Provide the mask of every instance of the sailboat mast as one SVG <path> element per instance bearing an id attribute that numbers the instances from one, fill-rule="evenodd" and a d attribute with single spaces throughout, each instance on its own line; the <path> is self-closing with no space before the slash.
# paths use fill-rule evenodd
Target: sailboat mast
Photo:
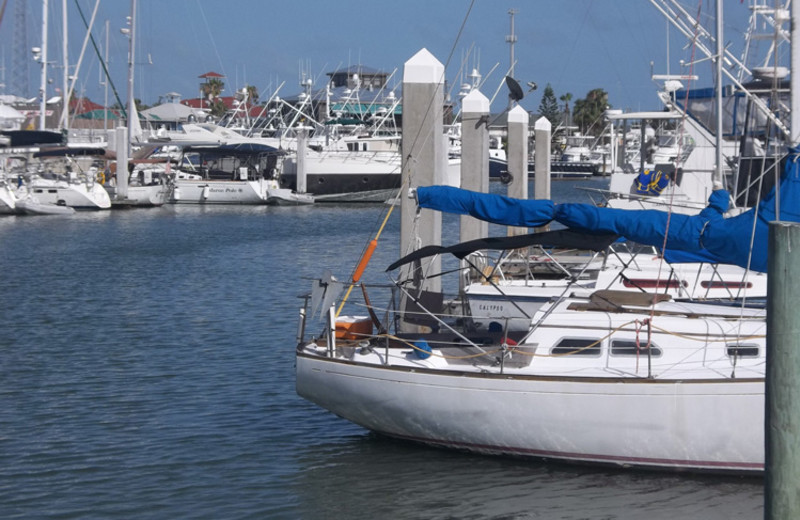
<path id="1" fill-rule="evenodd" d="M 716 92 L 716 138 L 715 142 L 716 148 L 716 164 L 712 180 L 715 186 L 723 186 L 723 118 L 722 85 L 723 71 L 722 66 L 725 51 L 723 41 L 723 9 L 722 0 L 716 0 L 716 53 L 715 68 Z"/>
<path id="2" fill-rule="evenodd" d="M 800 73 L 800 34 L 796 34 L 795 31 L 800 31 L 800 13 L 800 1 L 795 0 L 791 4 L 791 47 L 790 98 L 790 106 L 791 112 L 790 125 L 790 132 L 791 146 L 796 146 L 800 141 L 800 80 L 795 81 Z"/>
<path id="3" fill-rule="evenodd" d="M 42 44 L 40 59 L 41 59 L 41 78 L 39 95 L 40 99 L 40 106 L 39 129 L 45 131 L 46 123 L 47 67 L 48 28 L 48 0 L 43 0 Z"/>
<path id="4" fill-rule="evenodd" d="M 107 76 L 103 80 L 104 90 L 104 130 L 108 131 L 108 113 L 109 97 L 108 92 L 109 80 Z M 105 56 L 104 61 L 105 65 L 104 69 L 108 71 L 109 43 L 109 20 L 105 20 Z"/>
<path id="5" fill-rule="evenodd" d="M 62 0 L 62 62 L 63 66 L 62 91 L 62 112 L 59 127 L 62 129 L 66 129 L 68 125 L 69 98 L 68 93 L 68 80 L 69 76 L 68 57 L 68 37 L 67 33 L 68 29 L 67 12 L 67 0 Z"/>
<path id="6" fill-rule="evenodd" d="M 130 144 L 133 138 L 134 132 L 134 118 L 138 117 L 138 113 L 135 109 L 134 94 L 134 78 L 136 23 L 136 10 L 137 0 L 131 0 L 130 30 L 129 41 L 128 85 L 127 102 L 128 107 L 127 111 L 128 119 L 128 156 L 130 156 L 131 149 Z"/>

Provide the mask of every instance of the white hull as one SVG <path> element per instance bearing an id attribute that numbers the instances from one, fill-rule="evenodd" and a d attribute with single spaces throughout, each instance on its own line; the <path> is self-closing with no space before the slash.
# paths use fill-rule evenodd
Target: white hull
<path id="1" fill-rule="evenodd" d="M 18 214 L 35 215 L 71 215 L 75 213 L 75 209 L 71 207 L 67 206 L 42 203 L 30 197 L 24 199 L 18 200 L 16 204 L 16 211 Z"/>
<path id="2" fill-rule="evenodd" d="M 180 199 L 176 200 L 173 197 L 173 202 L 184 204 L 230 204 L 255 205 L 266 204 L 267 197 L 268 181 L 263 180 L 245 181 L 197 180 L 178 178 L 176 182 Z"/>
<path id="3" fill-rule="evenodd" d="M 744 473 L 757 473 L 764 469 L 764 428 L 765 322 L 763 310 L 690 303 L 660 302 L 650 314 L 649 305 L 641 305 L 649 297 L 621 291 L 606 291 L 596 299 L 569 299 L 550 308 L 550 303 L 534 316 L 533 321 L 543 320 L 528 339 L 503 347 L 503 335 L 473 334 L 474 345 L 446 331 L 433 335 L 409 334 L 406 340 L 391 335 L 378 337 L 368 344 L 363 334 L 352 340 L 339 339 L 329 352 L 325 338 L 296 348 L 297 394 L 342 417 L 373 431 L 400 438 L 477 452 L 662 469 Z M 604 303 L 618 299 L 620 312 L 606 312 Z M 415 349 L 411 342 L 425 339 L 428 354 Z"/>
<path id="4" fill-rule="evenodd" d="M 292 206 L 295 205 L 306 205 L 313 204 L 315 201 L 313 196 L 307 194 L 297 193 L 285 188 L 269 188 L 267 191 L 266 203 L 270 205 Z"/>
<path id="5" fill-rule="evenodd" d="M 586 297 L 595 290 L 657 290 L 676 299 L 731 301 L 746 296 L 750 298 L 766 298 L 766 275 L 747 271 L 736 266 L 703 264 L 669 264 L 653 254 L 641 253 L 634 256 L 623 251 L 606 256 L 602 269 L 594 268 L 586 271 L 586 275 L 572 283 L 569 279 L 537 279 L 535 275 L 532 279 L 503 279 L 494 281 L 496 287 L 488 283 L 470 283 L 465 288 L 465 297 L 469 304 L 471 318 L 474 323 L 485 328 L 493 321 L 509 330 L 528 331 L 532 316 L 545 304 L 567 293 Z M 556 255 L 545 260 L 545 265 L 555 265 L 560 258 Z M 574 267 L 567 265 L 563 269 L 575 273 Z"/>
<path id="6" fill-rule="evenodd" d="M 297 394 L 363 427 L 386 435 L 442 446 L 484 453 L 549 458 L 571 461 L 672 469 L 744 472 L 762 471 L 764 459 L 763 419 L 764 409 L 764 380 L 701 381 L 665 381 L 614 377 L 604 381 L 588 378 L 536 377 L 449 374 L 421 368 L 393 369 L 339 362 L 313 356 L 297 355 Z"/>
<path id="7" fill-rule="evenodd" d="M 29 192 L 42 204 L 62 205 L 82 210 L 94 210 L 109 209 L 111 205 L 110 198 L 102 185 L 96 182 L 86 183 L 76 183 L 59 180 L 54 180 L 37 178 L 32 180 L 28 188 Z"/>
<path id="8" fill-rule="evenodd" d="M 16 201 L 17 199 L 13 191 L 8 186 L 4 184 L 0 184 L 0 214 L 14 214 L 16 211 Z"/>
<path id="9" fill-rule="evenodd" d="M 126 199 L 122 200 L 116 200 L 116 187 L 107 185 L 105 188 L 114 205 L 139 206 L 145 207 L 160 206 L 170 201 L 170 188 L 164 185 L 141 186 L 128 186 L 128 194 Z"/>

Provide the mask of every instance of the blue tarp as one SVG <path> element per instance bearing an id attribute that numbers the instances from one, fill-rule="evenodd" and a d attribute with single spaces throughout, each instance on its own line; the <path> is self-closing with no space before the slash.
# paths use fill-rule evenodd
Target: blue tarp
<path id="1" fill-rule="evenodd" d="M 728 207 L 729 195 L 725 190 L 714 191 L 709 198 L 709 205 L 697 215 L 670 214 L 656 210 L 629 210 L 602 208 L 587 204 L 555 204 L 549 200 L 520 200 L 498 195 L 478 193 L 444 186 L 416 188 L 419 207 L 466 215 L 497 224 L 532 227 L 540 227 L 554 220 L 572 229 L 588 232 L 614 233 L 639 243 L 662 248 L 666 242 L 666 250 L 678 250 L 683 261 L 713 261 L 746 267 L 766 273 L 767 258 L 768 224 L 776 219 L 776 189 L 772 191 L 759 205 L 735 217 L 726 219 L 722 217 Z M 800 223 L 800 164 L 798 160 L 799 147 L 790 150 L 780 188 L 780 220 Z M 753 238 L 752 258 L 750 254 L 751 236 Z"/>

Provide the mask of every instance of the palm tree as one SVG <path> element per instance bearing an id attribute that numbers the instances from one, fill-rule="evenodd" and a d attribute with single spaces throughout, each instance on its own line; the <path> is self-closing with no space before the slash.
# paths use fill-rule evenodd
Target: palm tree
<path id="1" fill-rule="evenodd" d="M 576 101 L 574 109 L 574 116 L 575 122 L 580 128 L 582 133 L 586 133 L 592 125 L 601 120 L 606 109 L 609 108 L 608 101 L 608 93 L 601 88 L 591 90 L 584 99 L 580 99 Z"/>
<path id="2" fill-rule="evenodd" d="M 564 110 L 563 110 L 565 117 L 565 125 L 570 127 L 571 122 L 570 113 L 570 109 L 569 104 L 573 96 L 571 93 L 566 93 L 559 98 L 564 104 Z"/>
<path id="3" fill-rule="evenodd" d="M 247 85 L 245 88 L 250 105 L 256 105 L 258 101 L 259 97 L 258 87 L 251 85 Z"/>
<path id="4" fill-rule="evenodd" d="M 214 100 L 219 97 L 224 90 L 224 82 L 218 78 L 209 78 L 206 82 L 201 85 L 201 91 L 203 95 L 210 103 Z"/>

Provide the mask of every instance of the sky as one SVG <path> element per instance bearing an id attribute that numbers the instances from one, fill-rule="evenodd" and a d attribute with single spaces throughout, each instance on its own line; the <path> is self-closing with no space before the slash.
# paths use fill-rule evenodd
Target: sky
<path id="1" fill-rule="evenodd" d="M 647 0 L 411 0 L 388 2 L 379 0 L 138 0 L 134 95 L 147 105 L 155 105 L 164 94 L 175 91 L 187 99 L 198 95 L 201 74 L 212 71 L 225 75 L 225 96 L 247 84 L 256 86 L 265 100 L 282 82 L 281 96 L 298 94 L 302 72 L 315 81 L 315 88 L 323 88 L 328 72 L 357 63 L 394 74 L 391 84 L 401 84 L 404 63 L 424 47 L 445 65 L 447 83 L 458 86 L 474 67 L 484 75 L 483 94 L 492 99 L 510 68 L 510 47 L 505 40 L 510 31 L 510 9 L 515 9 L 514 23 L 516 36 L 514 77 L 523 85 L 532 80 L 540 86 L 521 101 L 523 108 L 536 113 L 545 85 L 551 84 L 557 98 L 570 92 L 574 102 L 596 87 L 608 91 L 611 107 L 635 110 L 659 109 L 656 84 L 650 79 L 651 73 L 677 72 L 679 59 L 691 60 L 691 46 L 674 30 L 668 31 L 664 16 Z M 105 21 L 109 21 L 110 74 L 122 100 L 126 97 L 128 38 L 121 32 L 132 9 L 128 0 L 101 0 L 92 33 L 102 54 L 105 44 Z M 54 96 L 62 81 L 62 0 L 49 0 L 49 61 L 55 61 L 47 74 L 56 80 L 49 87 L 48 96 Z M 101 84 L 100 63 L 90 43 L 78 74 L 77 93 L 103 104 L 104 88 Z M 25 0 L 9 0 L 0 28 L 3 83 L 10 84 L 16 4 Z M 725 1 L 725 40 L 735 48 L 740 42 L 749 14 L 746 1 Z M 74 0 L 67 0 L 70 67 L 77 61 L 86 32 Z M 28 48 L 41 45 L 42 1 L 27 0 L 26 13 Z M 29 55 L 29 91 L 21 94 L 31 98 L 39 92 L 40 66 Z M 700 85 L 711 85 L 711 63 L 696 68 Z M 508 101 L 503 87 L 492 104 L 492 111 L 502 110 Z M 77 0 L 88 21 L 96 0 Z M 715 9 L 713 0 L 700 2 L 704 16 Z M 687 11 L 698 12 L 698 1 L 686 2 Z"/>

